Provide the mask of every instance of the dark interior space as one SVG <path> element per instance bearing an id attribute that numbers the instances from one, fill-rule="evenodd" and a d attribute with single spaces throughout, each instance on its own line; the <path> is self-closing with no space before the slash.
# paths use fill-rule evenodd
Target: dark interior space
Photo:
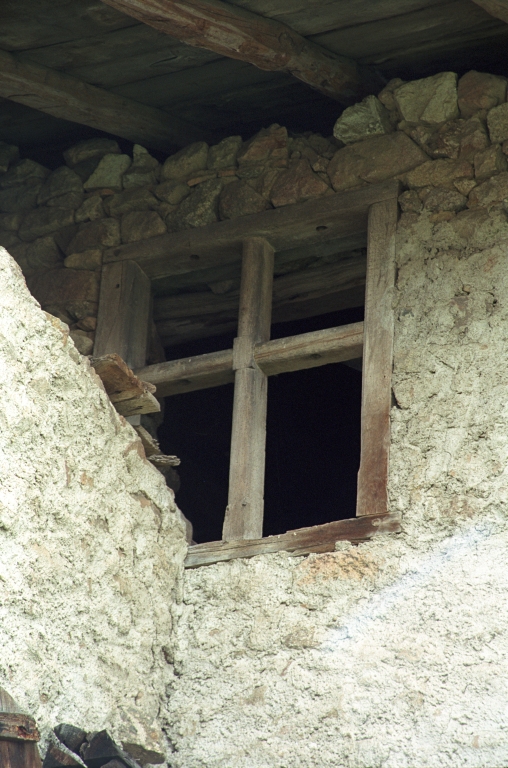
<path id="1" fill-rule="evenodd" d="M 360 444 L 361 372 L 345 364 L 334 364 L 270 377 L 268 395 L 264 535 L 278 534 L 292 529 L 355 517 L 356 479 L 359 464 Z M 162 450 L 180 457 L 181 488 L 177 494 L 177 503 L 194 525 L 194 539 L 197 543 L 220 540 L 227 501 L 233 394 L 233 384 L 179 395 L 166 398 L 164 422 L 158 432 Z M 301 320 L 272 325 L 272 338 L 279 338 L 363 320 L 363 306 Z M 232 334 L 192 342 L 166 350 L 168 359 L 176 359 L 232 347 Z"/>

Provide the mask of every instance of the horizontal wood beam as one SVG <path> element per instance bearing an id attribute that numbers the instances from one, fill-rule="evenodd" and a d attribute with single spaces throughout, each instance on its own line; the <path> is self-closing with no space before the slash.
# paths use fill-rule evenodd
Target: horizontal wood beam
<path id="1" fill-rule="evenodd" d="M 240 262 L 243 240 L 253 237 L 262 237 L 268 240 L 276 252 L 332 240 L 352 237 L 367 231 L 368 210 L 372 204 L 398 196 L 400 185 L 398 181 L 391 180 L 382 183 L 302 203 L 269 210 L 261 213 L 159 236 L 109 249 L 104 254 L 104 263 L 127 260 L 135 260 L 152 280 L 196 272 L 229 263 Z"/>
<path id="2" fill-rule="evenodd" d="M 368 94 L 376 93 L 384 86 L 378 74 L 366 67 L 361 67 L 351 59 L 336 54 L 305 38 L 281 22 L 258 15 L 240 7 L 216 0 L 103 0 L 107 5 L 190 45 L 213 51 L 221 55 L 250 63 L 263 70 L 289 73 L 313 88 L 342 103 L 349 104 L 359 100 Z"/>
<path id="3" fill-rule="evenodd" d="M 363 338 L 363 322 L 346 325 L 269 341 L 257 344 L 254 349 L 254 360 L 261 370 L 268 376 L 359 358 L 362 354 Z M 156 386 L 158 396 L 165 396 L 223 385 L 234 381 L 232 350 L 226 350 L 167 362 L 144 367 L 136 371 L 136 376 Z"/>
<path id="4" fill-rule="evenodd" d="M 337 541 L 361 542 L 379 535 L 401 532 L 400 517 L 395 513 L 375 516 L 347 519 L 316 526 L 294 530 L 286 533 L 253 540 L 210 542 L 190 546 L 184 564 L 185 568 L 193 568 L 238 558 L 245 558 L 287 550 L 293 557 L 315 553 L 333 552 Z"/>
<path id="5" fill-rule="evenodd" d="M 491 15 L 508 23 L 508 0 L 472 0 L 478 5 Z"/>
<path id="6" fill-rule="evenodd" d="M 8 52 L 0 51 L 0 97 L 20 103 L 56 117 L 87 126 L 154 148 L 170 151 L 175 145 L 180 146 L 209 137 L 201 130 L 161 110 L 147 106 L 96 87 L 63 73 L 39 65 L 21 61 Z"/>

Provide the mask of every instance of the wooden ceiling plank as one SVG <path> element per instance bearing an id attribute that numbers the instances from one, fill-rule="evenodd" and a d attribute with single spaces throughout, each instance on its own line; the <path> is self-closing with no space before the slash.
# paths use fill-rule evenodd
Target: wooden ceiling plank
<path id="1" fill-rule="evenodd" d="M 38 65 L 20 61 L 12 55 L 0 50 L 0 96 L 61 118 L 107 132 L 147 146 L 169 151 L 176 145 L 184 146 L 191 141 L 204 138 L 202 131 L 168 114 L 97 88 L 70 76 Z"/>
<path id="2" fill-rule="evenodd" d="M 353 103 L 369 93 L 374 93 L 382 87 L 382 81 L 375 72 L 359 67 L 353 60 L 337 55 L 306 39 L 286 25 L 217 0 L 102 0 L 108 5 L 192 46 L 205 48 L 227 57 L 246 61 L 261 69 L 289 73 L 324 94 L 344 104 Z"/>
<path id="3" fill-rule="evenodd" d="M 508 0 L 473 0 L 475 3 L 486 11 L 491 15 L 508 23 Z"/>

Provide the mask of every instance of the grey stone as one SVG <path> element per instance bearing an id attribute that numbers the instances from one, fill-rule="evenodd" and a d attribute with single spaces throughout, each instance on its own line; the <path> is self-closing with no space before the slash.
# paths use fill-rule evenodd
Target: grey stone
<path id="1" fill-rule="evenodd" d="M 94 221 L 104 217 L 106 215 L 103 204 L 102 199 L 99 195 L 93 195 L 84 201 L 80 207 L 75 212 L 75 221 L 78 223 L 89 221 Z"/>
<path id="2" fill-rule="evenodd" d="M 42 180 L 35 177 L 27 180 L 24 184 L 12 186 L 4 189 L 0 189 L 0 211 L 8 213 L 25 213 L 31 209 L 35 208 L 38 194 L 43 184 Z"/>
<path id="3" fill-rule="evenodd" d="M 19 235 L 22 240 L 31 241 L 37 238 L 54 232 L 74 223 L 74 214 L 72 210 L 66 209 L 42 207 L 29 212 L 24 218 L 19 230 Z"/>
<path id="4" fill-rule="evenodd" d="M 95 158 L 99 159 L 108 154 L 120 154 L 120 149 L 118 144 L 115 140 L 104 138 L 96 138 L 85 140 L 71 147 L 63 153 L 64 160 L 68 166 L 72 168 L 85 161 Z"/>
<path id="5" fill-rule="evenodd" d="M 63 256 L 53 236 L 46 236 L 37 239 L 25 246 L 26 248 L 24 254 L 28 267 L 32 270 L 50 270 L 62 265 Z"/>
<path id="6" fill-rule="evenodd" d="M 242 140 L 241 136 L 232 136 L 224 139 L 218 144 L 210 147 L 208 155 L 207 168 L 217 170 L 234 166 L 236 163 L 236 159 L 241 146 L 242 146 Z"/>
<path id="7" fill-rule="evenodd" d="M 10 165 L 14 162 L 19 159 L 19 151 L 18 147 L 9 144 L 4 142 L 0 142 L 0 173 L 5 173 L 8 169 Z"/>
<path id="8" fill-rule="evenodd" d="M 7 188 L 31 182 L 37 179 L 42 180 L 46 179 L 50 173 L 49 169 L 34 161 L 29 159 L 23 159 L 16 163 L 2 176 L 0 176 L 0 188 Z"/>
<path id="9" fill-rule="evenodd" d="M 408 172 L 406 177 L 407 183 L 410 188 L 417 188 L 430 186 L 452 188 L 454 187 L 454 182 L 459 179 L 469 179 L 473 178 L 474 172 L 471 163 L 464 160 L 438 159 L 433 161 L 428 161 L 420 165 L 416 168 Z"/>
<path id="10" fill-rule="evenodd" d="M 89 249 L 101 248 L 101 246 L 113 247 L 120 244 L 120 229 L 119 220 L 112 218 L 109 218 L 81 224 L 77 233 L 67 245 L 64 250 L 67 255 L 82 252 Z"/>
<path id="11" fill-rule="evenodd" d="M 312 170 L 307 159 L 303 158 L 294 162 L 292 161 L 288 170 L 282 171 L 275 181 L 271 190 L 270 200 L 275 207 L 293 204 L 319 197 L 329 191 L 329 185 Z"/>
<path id="12" fill-rule="evenodd" d="M 64 259 L 64 266 L 67 268 L 89 270 L 93 271 L 99 269 L 102 264 L 102 251 L 99 249 L 88 249 L 78 253 L 71 254 Z"/>
<path id="13" fill-rule="evenodd" d="M 271 207 L 268 201 L 248 184 L 246 180 L 238 180 L 226 186 L 222 192 L 220 198 L 219 211 L 221 219 L 231 219 L 263 211 Z"/>
<path id="14" fill-rule="evenodd" d="M 477 180 L 483 180 L 488 178 L 501 172 L 506 171 L 508 167 L 506 158 L 499 144 L 495 144 L 477 153 L 474 158 L 475 176 Z"/>
<path id="15" fill-rule="evenodd" d="M 491 109 L 488 113 L 487 118 L 487 123 L 489 131 L 490 139 L 493 143 L 501 143 L 508 139 L 508 103 L 504 103 Z"/>
<path id="16" fill-rule="evenodd" d="M 273 124 L 267 129 L 263 129 L 242 145 L 237 157 L 237 161 L 240 167 L 238 175 L 245 178 L 248 176 L 253 177 L 263 172 L 264 167 L 285 168 L 288 164 L 288 138 L 287 129 L 277 124 Z"/>
<path id="17" fill-rule="evenodd" d="M 128 155 L 116 154 L 108 154 L 101 159 L 97 167 L 90 177 L 84 182 L 84 189 L 88 191 L 96 189 L 105 188 L 119 191 L 123 189 L 122 177 L 131 164 L 131 159 Z"/>
<path id="18" fill-rule="evenodd" d="M 62 166 L 50 174 L 47 178 L 40 191 L 37 200 L 39 205 L 46 203 L 54 198 L 57 198 L 63 195 L 70 196 L 77 193 L 81 197 L 83 193 L 83 186 L 80 178 L 76 173 L 66 166 Z M 70 205 L 62 207 L 74 207 Z"/>
<path id="19" fill-rule="evenodd" d="M 0 245 L 8 250 L 9 250 L 14 246 L 21 244 L 21 240 L 14 231 L 4 231 L 0 230 Z"/>
<path id="20" fill-rule="evenodd" d="M 403 119 L 409 122 L 440 123 L 457 118 L 459 114 L 457 101 L 458 97 L 457 90 L 457 75 L 452 72 L 443 72 L 434 76 L 409 82 L 395 89 L 393 96 L 398 108 Z"/>
<path id="21" fill-rule="evenodd" d="M 157 212 L 153 211 L 133 211 L 123 216 L 121 222 L 121 238 L 124 243 L 132 242 L 141 240 L 163 234 L 167 231 L 165 224 Z"/>
<path id="22" fill-rule="evenodd" d="M 78 329 L 70 331 L 69 336 L 73 341 L 79 353 L 86 356 L 92 354 L 94 345 L 94 341 L 93 340 L 88 332 L 81 330 Z"/>
<path id="23" fill-rule="evenodd" d="M 105 207 L 110 216 L 118 217 L 132 211 L 155 210 L 159 204 L 157 200 L 150 190 L 141 188 L 135 188 L 113 195 L 106 199 L 105 203 Z"/>
<path id="24" fill-rule="evenodd" d="M 159 180 L 161 169 L 159 162 L 152 157 L 146 149 L 140 145 L 135 144 L 133 148 L 133 161 L 131 166 L 127 172 L 123 175 L 123 189 L 127 189 L 154 184 Z"/>
<path id="25" fill-rule="evenodd" d="M 222 188 L 222 182 L 216 178 L 205 182 L 199 185 L 194 189 L 193 193 L 182 202 L 176 212 L 167 217 L 166 222 L 169 231 L 175 231 L 186 228 L 204 226 L 218 220 L 219 198 Z"/>
<path id="26" fill-rule="evenodd" d="M 466 208 L 467 200 L 466 196 L 462 195 L 458 191 L 446 189 L 433 189 L 424 197 L 424 207 L 429 210 L 438 212 L 445 211 L 452 211 L 457 212 Z"/>
<path id="27" fill-rule="evenodd" d="M 168 158 L 163 165 L 161 175 L 162 180 L 182 179 L 197 171 L 206 169 L 207 165 L 208 151 L 208 145 L 204 142 L 197 142 L 184 148 Z"/>
<path id="28" fill-rule="evenodd" d="M 101 157 L 99 156 L 95 156 L 82 161 L 75 166 L 71 169 L 79 176 L 82 182 L 85 182 L 92 174 L 95 170 L 99 164 Z"/>
<path id="29" fill-rule="evenodd" d="M 21 223 L 23 217 L 21 213 L 2 213 L 0 216 L 0 228 L 4 230 L 14 231 L 18 230 Z"/>
<path id="30" fill-rule="evenodd" d="M 491 205 L 500 203 L 508 198 L 508 172 L 503 172 L 478 185 L 470 192 L 468 205 L 472 208 L 480 207 L 490 207 Z"/>
<path id="31" fill-rule="evenodd" d="M 399 196 L 398 200 L 400 207 L 403 212 L 418 212 L 422 210 L 423 205 L 421 200 L 419 196 L 415 190 L 407 190 Z"/>
<path id="32" fill-rule="evenodd" d="M 472 70 L 461 77 L 458 83 L 458 106 L 462 117 L 467 118 L 472 116 L 480 110 L 488 110 L 506 101 L 507 79 L 502 77 Z"/>
<path id="33" fill-rule="evenodd" d="M 97 314 L 100 276 L 97 272 L 61 268 L 37 273 L 27 279 L 28 286 L 32 294 L 39 302 L 43 308 L 58 306 L 76 320 Z"/>
<path id="34" fill-rule="evenodd" d="M 173 205 L 177 205 L 189 195 L 192 189 L 185 183 L 173 181 L 168 181 L 160 184 L 154 188 L 154 193 L 160 200 Z"/>
<path id="35" fill-rule="evenodd" d="M 346 108 L 335 124 L 332 134 L 346 145 L 367 139 L 373 136 L 383 135 L 393 132 L 388 112 L 379 99 L 370 94 L 360 102 L 350 107 Z"/>

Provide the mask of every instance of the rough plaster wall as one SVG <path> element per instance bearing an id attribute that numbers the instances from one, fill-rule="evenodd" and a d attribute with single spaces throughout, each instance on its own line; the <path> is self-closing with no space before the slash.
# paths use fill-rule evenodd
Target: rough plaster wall
<path id="1" fill-rule="evenodd" d="M 172 765 L 184 768 L 337 768 L 431 768 L 441 766 L 495 768 L 508 764 L 508 614 L 506 608 L 508 577 L 507 469 L 508 437 L 507 337 L 508 331 L 508 226 L 503 212 L 466 211 L 447 223 L 431 225 L 425 215 L 404 215 L 399 235 L 394 388 L 398 404 L 393 410 L 390 503 L 403 514 L 403 534 L 379 538 L 359 546 L 339 545 L 337 553 L 296 558 L 281 554 L 231 562 L 185 572 L 184 602 L 174 609 L 179 618 L 172 694 L 165 714 L 174 750 Z"/>
<path id="2" fill-rule="evenodd" d="M 117 738 L 156 748 L 161 748 L 161 733 L 156 719 L 167 676 L 164 652 L 171 630 L 170 606 L 185 549 L 183 529 L 173 495 L 158 472 L 146 461 L 134 430 L 115 411 L 87 360 L 77 353 L 64 326 L 44 314 L 26 288 L 21 271 L 4 249 L 0 251 L 0 683 L 35 717 L 43 730 L 63 720 L 91 730 L 108 727 Z"/>

